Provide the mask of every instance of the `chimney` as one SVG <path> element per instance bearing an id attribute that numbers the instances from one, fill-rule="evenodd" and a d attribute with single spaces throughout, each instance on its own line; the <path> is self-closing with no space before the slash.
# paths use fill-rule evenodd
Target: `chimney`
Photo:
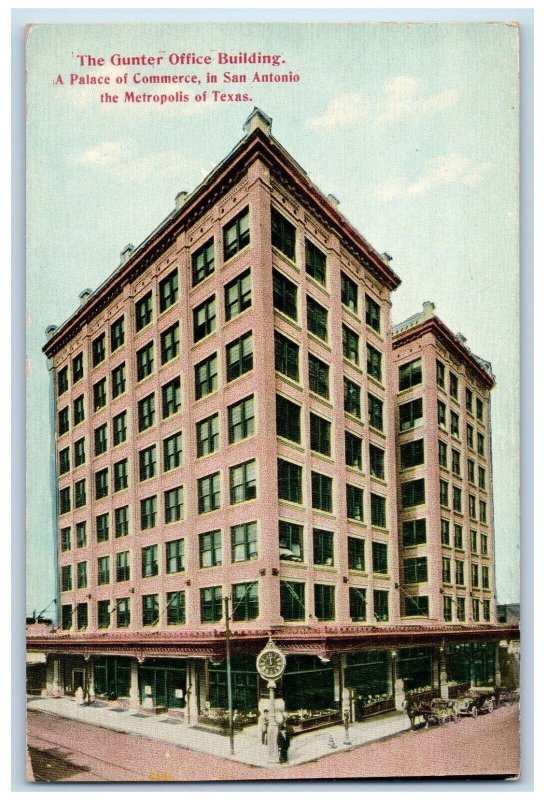
<path id="1" fill-rule="evenodd" d="M 92 289 L 88 288 L 82 291 L 78 296 L 80 301 L 80 307 L 84 306 L 92 295 L 93 291 Z"/>
<path id="2" fill-rule="evenodd" d="M 336 196 L 332 194 L 328 194 L 328 199 L 335 209 L 338 210 L 340 203 L 340 202 Z"/>
<path id="3" fill-rule="evenodd" d="M 243 126 L 244 133 L 248 136 L 255 130 L 259 128 L 268 135 L 271 135 L 272 123 L 272 118 L 268 116 L 257 107 L 256 106 L 248 117 Z"/>
<path id="4" fill-rule="evenodd" d="M 185 203 L 188 196 L 188 192 L 184 190 L 182 190 L 176 195 L 175 200 L 175 205 L 176 209 L 180 209 L 184 204 Z"/>
<path id="5" fill-rule="evenodd" d="M 393 258 L 389 253 L 385 252 L 381 254 L 381 257 L 384 262 L 388 264 L 393 260 Z"/>
<path id="6" fill-rule="evenodd" d="M 57 329 L 57 325 L 51 324 L 46 328 L 45 333 L 47 340 L 51 339 Z"/>
<path id="7" fill-rule="evenodd" d="M 423 318 L 429 318 L 435 315 L 435 304 L 430 301 L 425 301 L 423 304 Z"/>
<path id="8" fill-rule="evenodd" d="M 129 259 L 131 255 L 135 248 L 133 244 L 129 243 L 123 249 L 120 254 L 120 266 L 124 265 Z"/>
<path id="9" fill-rule="evenodd" d="M 458 332 L 456 335 L 456 337 L 464 346 L 467 340 L 467 339 L 462 333 Z"/>

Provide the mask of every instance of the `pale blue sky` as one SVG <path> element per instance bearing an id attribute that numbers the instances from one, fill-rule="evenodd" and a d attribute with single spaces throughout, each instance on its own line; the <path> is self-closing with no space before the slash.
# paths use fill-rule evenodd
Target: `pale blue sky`
<path id="1" fill-rule="evenodd" d="M 53 532 L 49 478 L 48 374 L 41 350 L 47 325 L 61 322 L 76 309 L 80 290 L 97 286 L 115 269 L 124 244 L 140 242 L 172 209 L 177 191 L 192 190 L 242 136 L 242 123 L 255 104 L 273 117 L 273 133 L 323 191 L 338 196 L 341 210 L 379 252 L 388 251 L 403 282 L 393 296 L 393 317 L 396 322 L 419 310 L 424 300 L 432 300 L 446 325 L 464 334 L 471 350 L 492 362 L 498 385 L 493 393 L 494 462 L 498 600 L 516 603 L 519 591 L 518 440 L 518 105 L 516 28 L 505 24 L 230 24 L 218 25 L 39 26 L 31 32 L 28 56 L 27 243 L 28 458 L 27 473 L 28 610 L 43 608 L 54 596 Z M 186 52 L 216 55 L 216 51 L 280 53 L 286 62 L 279 71 L 298 72 L 300 82 L 221 87 L 251 93 L 252 102 L 188 104 L 167 106 L 99 105 L 95 88 L 52 85 L 56 74 L 92 73 L 77 67 L 72 53 L 151 55 Z M 183 73 L 193 69 L 179 66 L 154 71 Z M 107 68 L 112 78 L 127 70 Z M 253 73 L 255 68 L 233 67 L 235 71 Z"/>

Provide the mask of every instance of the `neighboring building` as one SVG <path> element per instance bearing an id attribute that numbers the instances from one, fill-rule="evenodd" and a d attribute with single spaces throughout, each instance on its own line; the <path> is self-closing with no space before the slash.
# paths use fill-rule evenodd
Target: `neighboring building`
<path id="1" fill-rule="evenodd" d="M 179 193 L 175 209 L 138 248 L 126 247 L 118 270 L 95 291 L 82 292 L 80 308 L 58 329 L 51 327 L 45 349 L 54 383 L 56 438 L 60 630 L 33 640 L 48 653 L 48 686 L 54 691 L 73 693 L 79 685 L 93 694 L 182 710 L 193 723 L 226 706 L 225 597 L 229 598 L 234 698 L 238 712 L 253 712 L 268 690 L 255 669 L 255 656 L 271 636 L 289 657 L 279 689 L 287 711 L 305 709 L 331 716 L 349 703 L 356 718 L 401 707 L 404 691 L 448 690 L 447 682 L 498 682 L 495 642 L 506 635 L 494 626 L 492 516 L 488 393 L 494 382 L 489 371 L 437 320 L 396 327 L 392 350 L 390 294 L 400 283 L 385 254 L 381 257 L 339 212 L 335 198 L 325 197 L 271 135 L 271 120 L 256 108 L 247 121 L 243 140 L 192 194 Z M 469 574 L 477 564 L 480 584 L 472 588 L 483 607 L 480 617 L 445 620 L 442 590 L 462 597 L 461 587 L 442 578 L 437 440 L 455 444 L 432 423 L 424 425 L 426 462 L 402 473 L 401 498 L 406 476 L 436 484 L 426 497 L 426 537 L 409 545 L 406 525 L 418 516 L 403 503 L 398 526 L 396 450 L 416 438 L 414 425 L 397 435 L 399 409 L 418 395 L 416 381 L 398 397 L 398 364 L 422 359 L 425 421 L 441 392 L 435 382 L 436 357 L 459 379 L 459 393 L 469 389 L 485 404 L 483 422 L 474 419 L 474 445 L 482 432 L 486 454 L 474 456 L 476 482 L 485 468 L 484 488 L 475 487 L 475 500 L 486 502 L 487 521 L 475 521 L 465 506 L 460 518 L 449 508 L 448 520 L 466 525 L 462 547 L 449 550 Z M 488 538 L 488 553 L 472 551 L 469 538 L 471 526 Z M 421 558 L 426 558 L 430 591 L 423 592 Z M 465 476 L 461 485 L 467 505 L 471 485 Z M 467 422 L 463 395 L 458 424 Z M 462 596 L 469 602 L 471 587 L 465 582 Z M 471 453 L 460 443 L 460 460 Z M 487 565 L 489 587 L 482 585 Z"/>
<path id="2" fill-rule="evenodd" d="M 520 622 L 520 604 L 516 603 L 517 604 L 502 604 L 497 606 L 497 619 L 498 623 L 518 626 Z"/>

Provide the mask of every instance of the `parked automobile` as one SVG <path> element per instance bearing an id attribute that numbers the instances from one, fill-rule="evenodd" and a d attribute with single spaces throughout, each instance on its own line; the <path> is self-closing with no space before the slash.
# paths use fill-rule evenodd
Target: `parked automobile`
<path id="1" fill-rule="evenodd" d="M 479 713 L 491 713 L 496 707 L 498 703 L 498 693 L 493 689 L 472 689 L 464 695 L 458 698 L 453 701 L 456 712 L 459 716 L 468 716 L 477 717 Z"/>
<path id="2" fill-rule="evenodd" d="M 444 700 L 441 698 L 434 698 L 430 701 L 424 701 L 408 704 L 407 711 L 413 729 L 422 726 L 427 728 L 432 724 L 442 725 L 450 721 L 457 722 L 458 715 L 452 701 Z"/>

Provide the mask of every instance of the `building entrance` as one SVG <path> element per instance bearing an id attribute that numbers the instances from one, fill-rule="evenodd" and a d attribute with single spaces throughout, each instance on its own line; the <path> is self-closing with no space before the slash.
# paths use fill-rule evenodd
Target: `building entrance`
<path id="1" fill-rule="evenodd" d="M 139 679 L 140 701 L 142 703 L 147 693 L 145 688 L 150 687 L 154 706 L 164 707 L 172 709 L 180 709 L 185 707 L 186 681 L 186 664 L 185 660 L 149 659 L 139 667 Z"/>

